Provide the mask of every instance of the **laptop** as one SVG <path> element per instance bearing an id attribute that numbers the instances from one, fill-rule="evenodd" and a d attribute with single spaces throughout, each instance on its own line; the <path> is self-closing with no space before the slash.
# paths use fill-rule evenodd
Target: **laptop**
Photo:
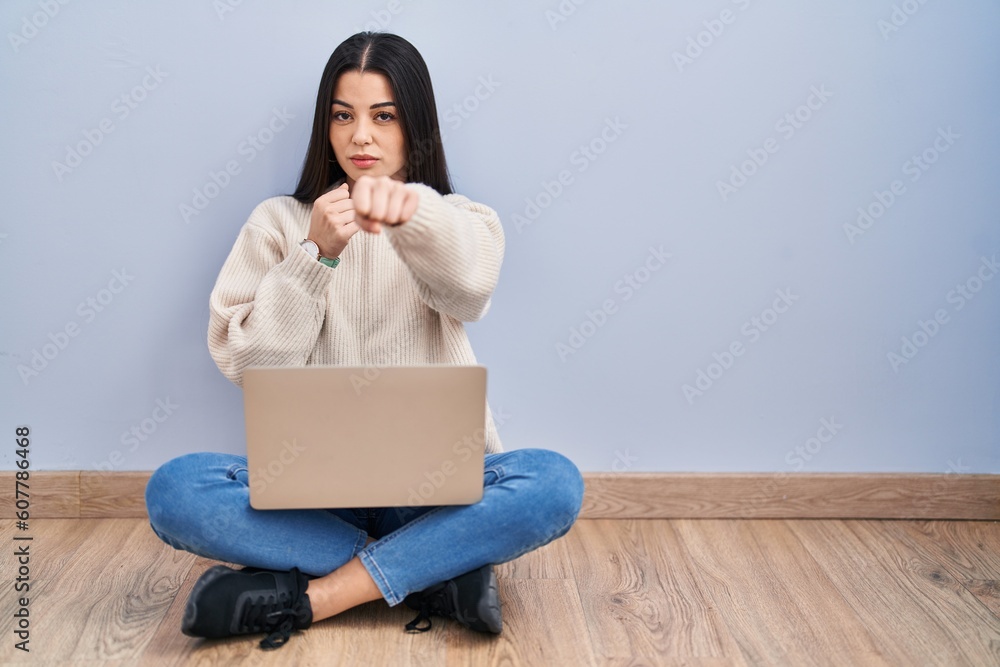
<path id="1" fill-rule="evenodd" d="M 481 500 L 483 491 L 486 403 L 486 367 L 437 364 L 378 367 L 315 366 L 297 367 L 254 367 L 243 370 L 243 385 L 251 507 L 258 509 L 345 508 L 389 507 L 472 504 Z"/>

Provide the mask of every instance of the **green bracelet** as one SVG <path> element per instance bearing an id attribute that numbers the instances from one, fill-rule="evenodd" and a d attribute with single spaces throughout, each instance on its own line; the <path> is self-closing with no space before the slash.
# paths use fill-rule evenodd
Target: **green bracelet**
<path id="1" fill-rule="evenodd" d="M 331 259 L 324 257 L 319 257 L 319 262 L 329 267 L 333 268 L 337 267 L 340 262 L 340 257 Z"/>

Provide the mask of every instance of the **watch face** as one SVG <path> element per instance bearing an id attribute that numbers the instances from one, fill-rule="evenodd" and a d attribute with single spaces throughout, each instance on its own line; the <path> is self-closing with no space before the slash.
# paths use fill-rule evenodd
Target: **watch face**
<path id="1" fill-rule="evenodd" d="M 300 245 L 310 256 L 314 258 L 318 258 L 319 254 L 319 250 L 318 246 L 314 241 L 308 240 L 303 240 Z"/>

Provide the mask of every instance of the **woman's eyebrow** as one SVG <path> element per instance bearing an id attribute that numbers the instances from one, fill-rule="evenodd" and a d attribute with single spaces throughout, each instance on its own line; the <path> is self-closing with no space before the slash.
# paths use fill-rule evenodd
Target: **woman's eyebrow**
<path id="1" fill-rule="evenodd" d="M 388 101 L 374 104 L 370 106 L 370 109 L 373 109 L 390 106 L 396 106 L 394 102 Z M 333 99 L 331 104 L 338 104 L 346 107 L 350 109 L 354 108 L 353 106 L 343 101 L 337 99 Z"/>

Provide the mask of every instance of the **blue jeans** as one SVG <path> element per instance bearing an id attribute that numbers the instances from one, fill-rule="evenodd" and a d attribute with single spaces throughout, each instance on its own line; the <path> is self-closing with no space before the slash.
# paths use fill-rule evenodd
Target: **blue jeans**
<path id="1" fill-rule="evenodd" d="M 246 457 L 221 453 L 191 453 L 169 460 L 154 472 L 144 491 L 149 518 L 154 533 L 172 547 L 215 560 L 267 569 L 286 570 L 296 567 L 308 575 L 323 576 L 358 556 L 390 606 L 398 605 L 409 594 L 488 564 L 510 561 L 566 534 L 577 518 L 585 489 L 579 470 L 570 460 L 553 450 L 521 449 L 485 455 L 483 499 L 473 505 L 293 510 L 256 510 L 250 507 Z M 369 535 L 378 540 L 365 546 Z"/>

